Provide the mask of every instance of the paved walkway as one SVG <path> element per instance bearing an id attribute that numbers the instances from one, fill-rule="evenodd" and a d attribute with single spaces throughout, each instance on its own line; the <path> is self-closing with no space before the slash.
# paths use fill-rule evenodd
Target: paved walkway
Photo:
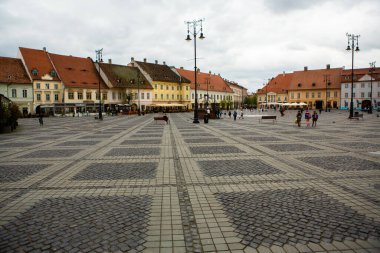
<path id="1" fill-rule="evenodd" d="M 269 120 L 259 123 L 257 116 L 235 121 L 231 119 L 210 120 L 209 124 L 193 124 L 190 113 L 170 115 L 171 125 L 153 121 L 153 115 L 109 117 L 100 122 L 91 117 L 73 118 L 46 118 L 44 127 L 40 127 L 37 119 L 22 119 L 16 133 L 0 135 L 0 252 L 243 252 L 380 252 L 380 117 L 364 114 L 364 120 L 347 120 L 348 112 L 334 112 L 321 114 L 317 128 L 295 127 L 295 112 L 288 112 L 274 124 Z"/>

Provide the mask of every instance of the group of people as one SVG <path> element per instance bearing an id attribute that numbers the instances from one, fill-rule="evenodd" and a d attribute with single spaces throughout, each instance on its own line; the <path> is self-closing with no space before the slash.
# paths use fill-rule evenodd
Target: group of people
<path id="1" fill-rule="evenodd" d="M 313 112 L 313 114 L 309 114 L 311 113 L 307 110 L 306 110 L 305 114 L 304 118 L 305 117 L 306 126 L 309 127 L 310 127 L 310 120 L 312 120 L 312 127 L 316 127 L 318 118 L 318 115 L 316 111 Z M 299 128 L 301 125 L 302 115 L 302 111 L 299 110 L 297 113 L 295 122 L 298 126 Z"/>

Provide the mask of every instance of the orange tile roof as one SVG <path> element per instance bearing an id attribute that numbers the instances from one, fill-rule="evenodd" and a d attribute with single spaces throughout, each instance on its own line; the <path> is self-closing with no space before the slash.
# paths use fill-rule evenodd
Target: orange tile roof
<path id="1" fill-rule="evenodd" d="M 258 90 L 257 93 L 258 94 L 264 94 L 268 92 L 273 92 L 278 94 L 281 93 L 286 93 L 289 88 L 291 81 L 293 77 L 293 73 L 284 73 L 278 75 L 274 78 L 271 79 L 268 84 L 263 87 L 263 88 Z"/>
<path id="2" fill-rule="evenodd" d="M 24 84 L 32 84 L 32 82 L 30 79 L 22 62 L 21 59 L 5 57 L 0 57 L 0 83 Z"/>
<path id="3" fill-rule="evenodd" d="M 364 76 L 366 75 L 370 75 L 370 71 L 369 73 L 370 68 L 362 68 L 360 69 L 354 69 L 354 81 L 356 81 L 360 79 Z M 352 71 L 351 69 L 347 69 L 342 71 L 341 80 L 342 84 L 343 83 L 351 82 L 351 77 Z M 380 79 L 380 68 L 375 68 L 371 75 L 372 77 L 375 81 L 379 81 Z"/>
<path id="4" fill-rule="evenodd" d="M 325 76 L 327 76 L 330 83 L 329 88 L 340 89 L 340 81 L 342 70 L 342 68 L 332 68 L 328 69 L 309 70 L 299 71 L 293 71 L 293 77 L 289 86 L 288 90 L 297 90 L 318 89 L 323 89 L 326 87 Z"/>
<path id="5" fill-rule="evenodd" d="M 80 88 L 97 89 L 99 85 L 99 75 L 93 62 L 91 58 L 84 58 L 72 56 L 68 56 L 49 53 L 51 59 L 65 87 Z M 100 83 L 103 90 L 108 88 L 105 84 L 102 78 Z"/>
<path id="6" fill-rule="evenodd" d="M 226 92 L 233 93 L 233 91 L 226 83 L 222 77 L 218 75 L 200 72 L 198 72 L 197 75 L 197 82 L 199 86 L 198 87 L 199 90 L 207 90 L 211 91 Z M 191 89 L 195 89 L 195 80 L 194 71 L 182 69 L 176 69 L 180 75 L 190 80 L 191 81 L 190 85 Z M 208 88 L 207 86 L 207 82 L 209 81 Z"/>
<path id="7" fill-rule="evenodd" d="M 47 74 L 51 76 L 51 72 L 55 70 L 50 60 L 46 51 L 42 50 L 33 49 L 20 47 L 19 49 L 23 59 L 27 68 L 27 70 L 30 76 L 33 80 L 41 80 L 41 77 Z M 36 69 L 38 72 L 37 76 L 32 74 L 33 69 Z M 52 76 L 53 80 L 57 81 L 60 79 L 56 76 Z"/>

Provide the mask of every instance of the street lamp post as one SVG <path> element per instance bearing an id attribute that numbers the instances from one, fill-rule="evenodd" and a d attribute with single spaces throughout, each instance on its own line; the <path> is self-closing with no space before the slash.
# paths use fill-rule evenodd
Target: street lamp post
<path id="1" fill-rule="evenodd" d="M 138 114 L 140 117 L 141 113 L 140 98 L 140 72 L 138 72 L 137 75 L 138 92 Z"/>
<path id="2" fill-rule="evenodd" d="M 371 87 L 370 94 L 370 103 L 371 101 L 370 105 L 369 112 L 371 114 L 373 109 L 373 105 L 372 101 L 373 95 L 372 96 L 373 91 L 372 82 L 372 74 L 375 70 L 375 63 L 377 62 L 373 62 L 369 63 L 370 65 L 370 69 L 369 69 L 371 81 L 370 79 L 370 89 Z"/>
<path id="3" fill-rule="evenodd" d="M 102 49 L 96 50 L 96 61 L 98 64 L 98 86 L 99 104 L 99 120 L 103 120 L 102 114 L 101 103 L 101 93 L 100 84 L 101 80 L 100 67 L 100 63 L 104 61 L 102 59 L 102 55 L 103 47 Z"/>
<path id="4" fill-rule="evenodd" d="M 329 111 L 328 110 L 327 106 L 328 104 L 327 98 L 328 84 L 330 84 L 330 75 L 324 75 L 324 79 L 326 87 L 325 94 L 326 92 L 325 96 L 326 94 L 325 98 L 326 96 L 325 103 L 325 112 Z"/>
<path id="5" fill-rule="evenodd" d="M 194 116 L 193 123 L 199 123 L 198 116 L 198 102 L 197 83 L 197 67 L 196 48 L 196 37 L 200 31 L 200 34 L 199 39 L 201 39 L 201 40 L 205 38 L 203 34 L 202 21 L 203 23 L 204 19 L 198 19 L 200 20 L 186 21 L 185 20 L 185 24 L 187 24 L 188 32 L 186 39 L 186 41 L 191 41 L 190 34 L 192 34 L 194 39 L 194 60 L 195 66 L 194 66 L 195 86 L 195 101 Z M 194 32 L 190 32 L 190 27 L 192 27 Z M 197 28 L 200 24 L 200 28 L 198 31 Z"/>
<path id="6" fill-rule="evenodd" d="M 360 36 L 361 35 L 348 34 L 347 32 L 346 35 L 348 39 L 348 45 L 346 49 L 347 51 L 351 51 L 352 53 L 352 60 L 351 79 L 351 94 L 350 109 L 349 118 L 352 118 L 353 116 L 353 104 L 354 106 L 353 99 L 353 94 L 354 76 L 354 51 L 358 52 L 360 50 L 358 46 L 358 40 Z M 355 46 L 355 40 L 356 42 L 356 49 Z M 351 41 L 351 45 L 350 47 L 350 43 Z"/>

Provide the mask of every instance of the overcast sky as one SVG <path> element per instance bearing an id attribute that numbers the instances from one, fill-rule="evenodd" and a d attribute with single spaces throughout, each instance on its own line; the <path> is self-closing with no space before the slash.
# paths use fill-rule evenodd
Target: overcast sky
<path id="1" fill-rule="evenodd" d="M 256 91 L 270 78 L 284 71 L 302 70 L 304 66 L 314 69 L 325 68 L 326 64 L 336 67 L 344 66 L 351 69 L 351 54 L 345 51 L 347 44 L 346 32 L 360 34 L 359 45 L 361 51 L 355 55 L 355 67 L 369 67 L 369 62 L 376 61 L 380 67 L 380 0 L 227 0 L 58 0 L 0 0 L 0 56 L 17 57 L 18 46 L 40 49 L 46 47 L 49 52 L 60 54 L 95 58 L 95 50 L 103 47 L 103 60 L 111 58 L 115 64 L 128 64 L 131 57 L 141 61 L 146 57 L 148 62 L 165 61 L 169 65 L 190 69 L 194 69 L 194 44 L 185 41 L 188 30 L 184 22 L 204 18 L 203 31 L 206 39 L 197 41 L 197 49 L 198 67 L 204 72 L 220 73 L 226 79 L 237 82 L 252 91 Z"/>

